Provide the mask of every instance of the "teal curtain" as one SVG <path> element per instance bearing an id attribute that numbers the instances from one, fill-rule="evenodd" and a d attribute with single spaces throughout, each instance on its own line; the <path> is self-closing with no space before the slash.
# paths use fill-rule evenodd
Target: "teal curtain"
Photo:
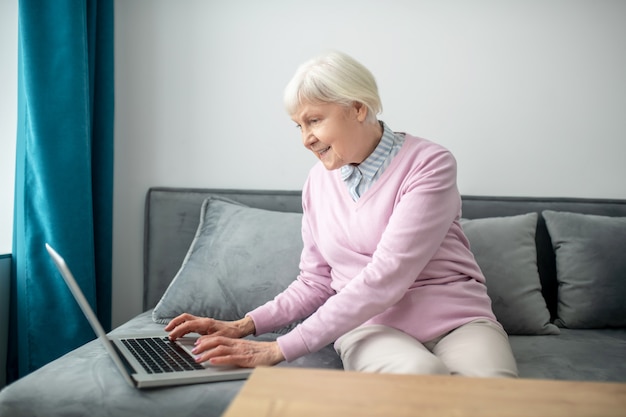
<path id="1" fill-rule="evenodd" d="M 18 25 L 18 115 L 10 331 L 8 380 L 12 381 L 31 372 L 93 338 L 94 334 L 49 258 L 45 248 L 47 241 L 63 255 L 105 328 L 110 329 L 111 305 L 114 80 L 113 0 L 19 0 Z"/>

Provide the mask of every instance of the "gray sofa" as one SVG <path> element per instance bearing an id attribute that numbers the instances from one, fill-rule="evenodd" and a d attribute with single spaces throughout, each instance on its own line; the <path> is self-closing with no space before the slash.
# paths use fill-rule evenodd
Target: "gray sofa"
<path id="1" fill-rule="evenodd" d="M 507 329 L 522 378 L 626 382 L 626 256 L 626 201 L 558 198 L 519 198 L 463 196 L 463 223 L 477 259 L 485 274 L 496 314 Z M 263 191 L 167 188 L 151 188 L 146 197 L 144 259 L 144 312 L 112 332 L 123 332 L 161 330 L 164 322 L 181 308 L 230 318 L 269 299 L 292 279 L 301 243 L 297 223 L 301 208 L 299 191 Z M 0 391 L 0 416 L 201 416 L 220 416 L 245 381 L 233 381 L 137 391 L 126 384 L 98 342 L 93 340 Z M 321 351 L 278 366 L 341 368 L 341 363 L 331 345 Z M 207 264 L 195 254 L 206 243 L 217 255 Z M 193 280 L 202 282 L 204 294 L 185 293 Z M 218 271 L 211 268 L 231 253 L 234 261 Z M 250 233 L 243 238 L 253 243 L 241 249 L 240 233 Z M 194 268 L 209 269 L 210 274 L 203 276 L 194 275 Z M 277 334 L 262 335 L 261 340 L 273 340 Z M 207 303 L 185 304 L 187 300 L 202 301 Z"/>

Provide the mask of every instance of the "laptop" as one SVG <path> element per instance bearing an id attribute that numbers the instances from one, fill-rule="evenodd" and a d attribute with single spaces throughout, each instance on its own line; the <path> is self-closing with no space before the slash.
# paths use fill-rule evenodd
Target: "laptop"
<path id="1" fill-rule="evenodd" d="M 107 335 L 81 290 L 65 261 L 50 245 L 46 243 L 46 249 L 65 281 L 93 330 L 127 383 L 133 387 L 140 388 L 149 388 L 221 381 L 246 379 L 253 369 L 228 366 L 214 366 L 206 362 L 200 364 L 196 363 L 191 352 L 197 337 L 186 336 L 175 341 L 170 341 L 165 332 L 157 334 L 141 334 L 112 336 Z"/>

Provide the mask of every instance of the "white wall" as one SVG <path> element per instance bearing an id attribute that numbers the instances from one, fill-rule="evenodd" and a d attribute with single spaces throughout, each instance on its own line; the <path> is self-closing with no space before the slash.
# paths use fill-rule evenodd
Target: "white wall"
<path id="1" fill-rule="evenodd" d="M 12 252 L 13 204 L 15 169 L 15 152 L 17 117 L 17 22 L 18 0 L 0 0 L 0 254 L 7 254 Z"/>
<path id="2" fill-rule="evenodd" d="M 382 117 L 391 127 L 435 140 L 450 148 L 458 158 L 460 190 L 465 194 L 626 198 L 626 137 L 626 23 L 626 2 L 573 0 L 422 0 L 322 0 L 314 1 L 121 0 L 116 1 L 116 144 L 114 235 L 114 325 L 141 311 L 143 207 L 146 189 L 153 185 L 266 189 L 299 189 L 314 159 L 301 147 L 299 134 L 282 109 L 282 90 L 299 63 L 329 48 L 342 49 L 363 62 L 376 74 L 385 108 Z"/>

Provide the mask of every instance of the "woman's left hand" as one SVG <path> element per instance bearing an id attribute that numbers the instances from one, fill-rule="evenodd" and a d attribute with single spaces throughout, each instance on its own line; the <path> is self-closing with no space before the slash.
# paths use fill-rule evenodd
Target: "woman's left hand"
<path id="1" fill-rule="evenodd" d="M 208 361 L 213 365 L 232 365 L 246 368 L 250 368 L 258 366 L 271 366 L 277 364 L 285 359 L 279 347 L 277 342 L 265 342 L 253 341 L 245 339 L 236 339 L 220 336 L 205 335 L 197 339 L 196 344 L 192 352 L 196 357 L 196 362 L 203 362 Z"/>

